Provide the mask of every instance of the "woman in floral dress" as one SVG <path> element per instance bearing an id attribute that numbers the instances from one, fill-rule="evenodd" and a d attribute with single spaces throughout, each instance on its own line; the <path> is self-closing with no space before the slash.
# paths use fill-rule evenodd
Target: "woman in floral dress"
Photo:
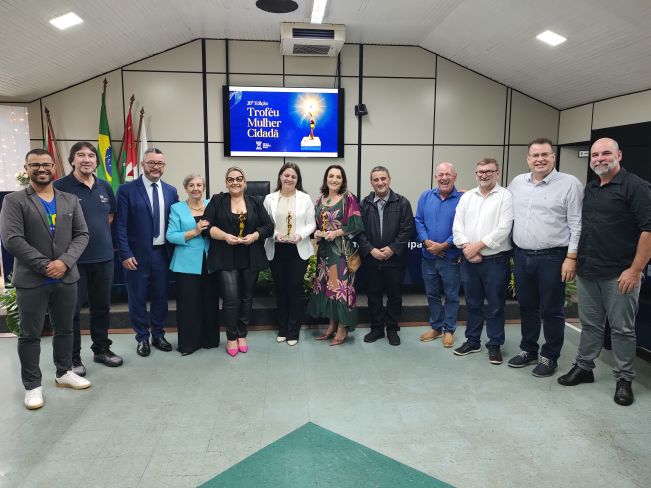
<path id="1" fill-rule="evenodd" d="M 317 268 L 313 289 L 306 312 L 313 317 L 324 317 L 330 319 L 326 334 L 317 337 L 317 341 L 331 339 L 330 346 L 339 345 L 346 341 L 348 332 L 354 330 L 358 321 L 356 305 L 356 295 L 354 287 L 355 275 L 347 269 L 346 256 L 353 252 L 352 237 L 364 230 L 360 210 L 354 195 L 347 191 L 347 181 L 344 169 L 338 165 L 331 165 L 326 169 L 321 190 L 321 196 L 316 203 L 316 219 L 317 229 L 314 234 L 318 241 Z"/>

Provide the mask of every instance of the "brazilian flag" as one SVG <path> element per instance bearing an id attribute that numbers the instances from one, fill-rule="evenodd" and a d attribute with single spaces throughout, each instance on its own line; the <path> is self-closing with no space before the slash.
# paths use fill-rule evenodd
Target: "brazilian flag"
<path id="1" fill-rule="evenodd" d="M 105 93 L 102 93 L 102 99 L 99 125 L 98 146 L 98 150 L 100 157 L 100 161 L 98 161 L 97 173 L 98 177 L 107 181 L 112 187 L 115 193 L 120 184 L 119 171 L 118 173 L 117 162 L 113 161 L 109 126 L 107 117 L 105 99 Z"/>

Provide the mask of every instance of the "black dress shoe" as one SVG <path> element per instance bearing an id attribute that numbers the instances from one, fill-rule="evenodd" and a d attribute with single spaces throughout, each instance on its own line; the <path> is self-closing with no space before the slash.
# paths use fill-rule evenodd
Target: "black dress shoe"
<path id="1" fill-rule="evenodd" d="M 582 383 L 594 383 L 594 376 L 592 370 L 585 370 L 581 368 L 577 365 L 574 365 L 572 369 L 565 375 L 558 378 L 558 383 L 564 386 L 575 386 Z"/>
<path id="2" fill-rule="evenodd" d="M 401 342 L 399 337 L 397 331 L 393 330 L 388 330 L 387 333 L 387 337 L 388 341 L 391 346 L 396 346 L 400 345 Z"/>
<path id="3" fill-rule="evenodd" d="M 364 342 L 368 343 L 372 343 L 384 337 L 385 337 L 385 335 L 382 329 L 378 328 L 372 328 L 370 332 L 364 336 Z"/>
<path id="4" fill-rule="evenodd" d="M 634 400 L 634 397 L 632 389 L 632 382 L 624 379 L 619 379 L 617 382 L 616 390 L 614 398 L 615 403 L 624 406 L 628 406 L 632 404 Z"/>
<path id="5" fill-rule="evenodd" d="M 120 367 L 123 363 L 123 358 L 115 354 L 109 349 L 94 354 L 94 362 L 103 364 L 110 367 Z"/>
<path id="6" fill-rule="evenodd" d="M 147 340 L 143 340 L 145 341 L 138 342 L 137 351 L 138 355 L 145 357 L 149 356 L 150 352 L 150 348 L 149 341 Z"/>
<path id="7" fill-rule="evenodd" d="M 152 345 L 158 349 L 165 352 L 169 352 L 173 349 L 171 344 L 163 337 L 159 337 L 157 338 L 153 338 L 152 341 Z"/>

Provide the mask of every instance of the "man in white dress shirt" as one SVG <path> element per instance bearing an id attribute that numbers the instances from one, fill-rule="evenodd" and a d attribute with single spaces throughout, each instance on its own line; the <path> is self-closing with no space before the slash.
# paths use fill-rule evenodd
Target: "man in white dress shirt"
<path id="1" fill-rule="evenodd" d="M 512 198 L 510 192 L 497 183 L 500 176 L 499 165 L 494 158 L 484 158 L 477 163 L 475 174 L 478 186 L 463 194 L 457 207 L 453 227 L 453 243 L 463 251 L 461 266 L 461 279 L 465 293 L 467 315 L 466 342 L 454 351 L 455 355 L 462 356 L 481 351 L 481 336 L 484 320 L 484 299 L 487 300 L 486 314 L 487 346 L 490 364 L 501 364 L 503 360 L 500 347 L 504 344 L 505 336 L 504 328 L 505 320 L 504 312 L 507 286 L 510 273 L 508 262 L 511 248 L 510 236 L 513 220 Z"/>

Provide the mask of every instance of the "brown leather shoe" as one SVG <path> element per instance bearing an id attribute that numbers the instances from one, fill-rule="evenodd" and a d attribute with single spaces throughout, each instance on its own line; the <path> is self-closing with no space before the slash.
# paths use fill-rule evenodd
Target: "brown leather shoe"
<path id="1" fill-rule="evenodd" d="M 453 334 L 450 332 L 445 332 L 443 336 L 442 343 L 444 347 L 449 348 L 453 347 L 455 343 Z"/>
<path id="2" fill-rule="evenodd" d="M 435 329 L 431 329 L 421 335 L 420 337 L 420 341 L 424 342 L 428 342 L 432 341 L 436 339 L 442 335 L 442 332 Z"/>

